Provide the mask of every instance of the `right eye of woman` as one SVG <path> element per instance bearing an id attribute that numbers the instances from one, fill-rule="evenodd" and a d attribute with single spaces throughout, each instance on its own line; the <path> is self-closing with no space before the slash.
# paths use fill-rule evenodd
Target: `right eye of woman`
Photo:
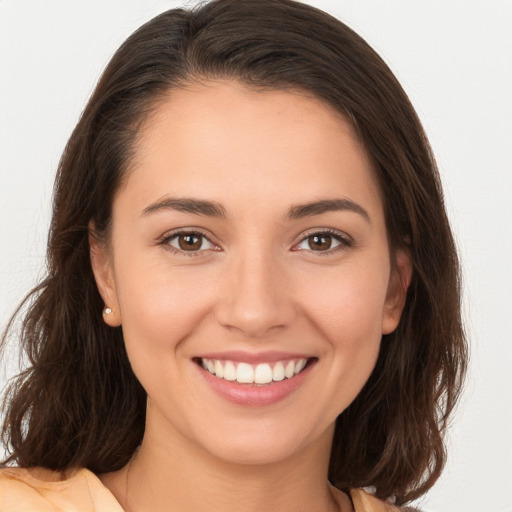
<path id="1" fill-rule="evenodd" d="M 199 255 L 201 252 L 212 250 L 219 250 L 219 248 L 202 233 L 193 231 L 183 231 L 179 232 L 176 232 L 163 238 L 161 243 L 167 245 L 172 250 L 177 253 L 185 253 L 189 256 Z"/>

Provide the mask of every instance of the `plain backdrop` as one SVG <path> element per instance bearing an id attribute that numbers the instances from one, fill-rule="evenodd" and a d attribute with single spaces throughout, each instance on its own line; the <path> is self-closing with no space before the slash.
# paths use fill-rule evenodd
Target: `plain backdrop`
<path id="1" fill-rule="evenodd" d="M 361 34 L 381 54 L 398 77 L 415 106 L 429 136 L 440 167 L 448 209 L 461 254 L 465 278 L 464 308 L 472 358 L 467 388 L 448 437 L 449 459 L 445 472 L 434 488 L 417 505 L 427 512 L 512 512 L 512 262 L 512 0 L 320 0 L 308 2 L 337 16 Z M 101 72 L 115 49 L 134 29 L 154 15 L 184 2 L 156 0 L 0 0 L 0 328 L 4 327 L 16 304 L 43 274 L 46 237 L 49 222 L 53 178 L 61 152 Z M 15 347 L 8 347 L 9 366 L 0 377 L 0 385 L 16 370 Z"/>

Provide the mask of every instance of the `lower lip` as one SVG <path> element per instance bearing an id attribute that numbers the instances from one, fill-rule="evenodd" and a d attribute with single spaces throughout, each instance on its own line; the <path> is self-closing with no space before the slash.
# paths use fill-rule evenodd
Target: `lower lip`
<path id="1" fill-rule="evenodd" d="M 250 406 L 267 406 L 278 402 L 284 399 L 295 391 L 301 386 L 311 370 L 314 364 L 310 363 L 298 374 L 288 379 L 263 385 L 249 384 L 241 384 L 234 381 L 229 381 L 215 376 L 200 366 L 196 365 L 202 376 L 212 389 L 223 398 L 237 405 Z"/>

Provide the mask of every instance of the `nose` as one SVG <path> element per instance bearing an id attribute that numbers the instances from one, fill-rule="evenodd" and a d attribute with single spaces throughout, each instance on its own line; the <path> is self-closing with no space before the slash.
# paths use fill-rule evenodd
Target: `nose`
<path id="1" fill-rule="evenodd" d="M 286 271 L 274 260 L 267 255 L 251 254 L 237 258 L 234 264 L 230 265 L 229 276 L 224 282 L 219 291 L 220 299 L 217 303 L 215 314 L 217 320 L 223 327 L 233 331 L 237 331 L 246 337 L 255 338 L 262 338 L 288 326 L 292 323 L 296 315 Z"/>

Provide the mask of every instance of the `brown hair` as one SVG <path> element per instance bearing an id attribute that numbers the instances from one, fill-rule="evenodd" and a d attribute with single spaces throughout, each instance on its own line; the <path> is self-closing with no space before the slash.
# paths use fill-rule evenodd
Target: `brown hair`
<path id="1" fill-rule="evenodd" d="M 11 454 L 3 463 L 59 469 L 82 466 L 98 473 L 116 470 L 126 464 L 142 440 L 144 430 L 146 394 L 132 372 L 124 347 L 121 328 L 111 329 L 102 322 L 102 301 L 95 284 L 89 257 L 88 226 L 92 220 L 99 236 L 108 237 L 112 201 L 130 161 L 139 127 L 167 91 L 198 79 L 221 78 L 234 79 L 254 88 L 305 90 L 334 107 L 353 124 L 373 164 L 383 197 L 391 250 L 406 246 L 412 258 L 413 274 L 402 319 L 396 331 L 383 337 L 376 367 L 360 395 L 337 419 L 328 478 L 340 488 L 375 486 L 377 497 L 395 496 L 399 504 L 419 496 L 432 486 L 444 466 L 445 454 L 442 436 L 461 387 L 466 364 L 466 347 L 460 316 L 460 290 L 458 261 L 444 206 L 439 178 L 427 139 L 408 98 L 387 66 L 366 42 L 340 21 L 312 7 L 289 0 L 216 0 L 191 11 L 176 9 L 161 14 L 137 30 L 116 52 L 103 74 L 66 147 L 59 165 L 55 188 L 53 217 L 49 236 L 47 277 L 28 295 L 20 339 L 30 365 L 11 384 L 4 405 L 6 414 L 2 437 Z"/>

